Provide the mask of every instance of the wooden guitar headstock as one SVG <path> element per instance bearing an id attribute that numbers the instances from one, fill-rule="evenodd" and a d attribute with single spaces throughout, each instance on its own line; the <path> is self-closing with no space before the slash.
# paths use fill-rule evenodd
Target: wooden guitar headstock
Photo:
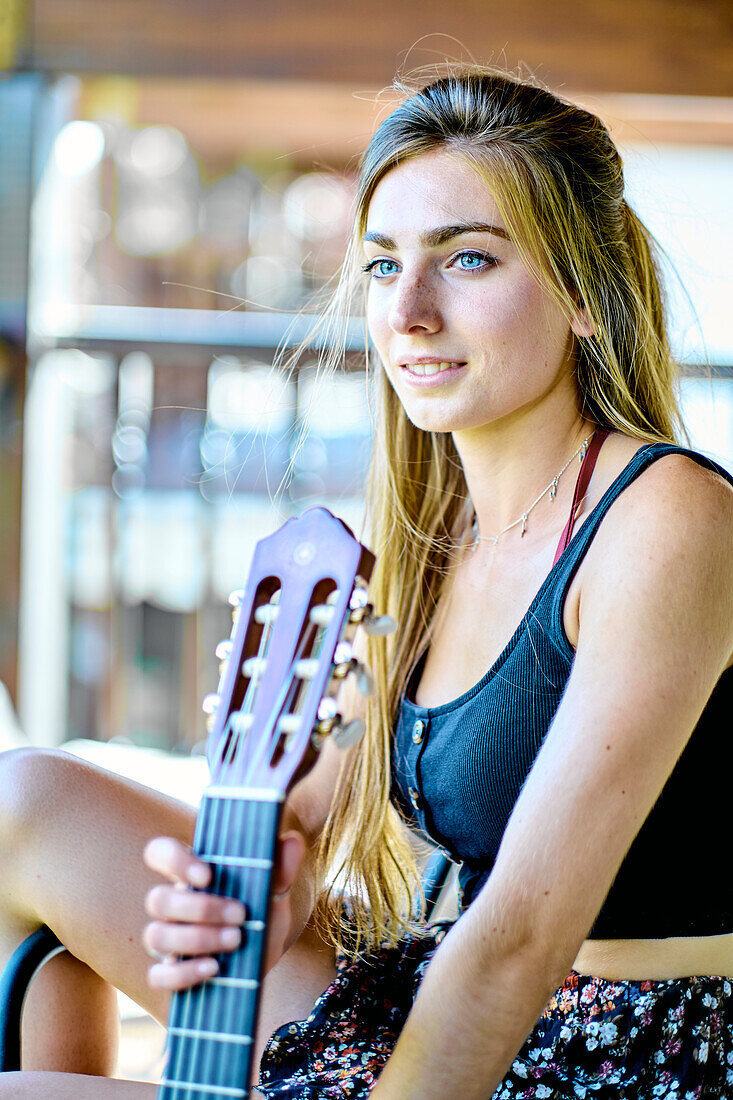
<path id="1" fill-rule="evenodd" d="M 366 586 L 374 564 L 374 556 L 357 541 L 344 523 L 322 508 L 312 508 L 257 544 L 245 589 L 235 595 L 234 627 L 231 638 L 216 650 L 223 659 L 219 691 L 204 702 L 211 715 L 208 752 L 213 786 L 269 790 L 283 795 L 313 762 L 322 738 L 331 734 L 342 745 L 360 733 L 356 722 L 345 726 L 336 710 L 335 697 L 340 679 L 353 670 L 360 677 L 362 690 L 367 687 L 367 675 L 353 656 L 350 644 L 359 621 L 380 629 L 367 601 Z"/>

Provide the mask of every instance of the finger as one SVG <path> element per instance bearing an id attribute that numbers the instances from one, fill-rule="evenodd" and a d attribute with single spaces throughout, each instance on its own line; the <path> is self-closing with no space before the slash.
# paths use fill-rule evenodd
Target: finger
<path id="1" fill-rule="evenodd" d="M 145 863 L 152 870 L 172 880 L 199 888 L 205 888 L 211 882 L 211 869 L 208 865 L 191 853 L 190 849 L 173 838 L 167 837 L 157 837 L 148 842 L 143 853 Z"/>
<path id="2" fill-rule="evenodd" d="M 287 895 L 295 881 L 305 853 L 305 843 L 303 837 L 298 832 L 290 832 L 283 835 L 279 841 L 279 855 L 273 879 L 273 892 L 276 897 Z"/>
<path id="3" fill-rule="evenodd" d="M 219 969 L 217 961 L 213 958 L 199 958 L 197 959 L 183 960 L 165 959 L 149 968 L 148 973 L 148 982 L 152 988 L 174 991 L 186 989 L 216 975 Z"/>
<path id="4" fill-rule="evenodd" d="M 161 884 L 148 891 L 145 901 L 145 907 L 148 915 L 158 920 L 198 924 L 241 926 L 246 918 L 245 908 L 239 901 L 215 896 L 203 892 L 180 889 L 174 886 Z"/>
<path id="5" fill-rule="evenodd" d="M 242 929 L 226 926 L 173 924 L 162 921 L 154 921 L 146 925 L 143 934 L 143 944 L 147 952 L 155 957 L 162 955 L 170 955 L 188 957 L 212 955 L 235 950 L 242 943 Z"/>

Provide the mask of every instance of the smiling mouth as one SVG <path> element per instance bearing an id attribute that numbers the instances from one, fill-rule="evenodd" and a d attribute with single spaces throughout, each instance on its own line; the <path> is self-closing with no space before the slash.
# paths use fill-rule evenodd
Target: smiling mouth
<path id="1" fill-rule="evenodd" d="M 464 363 L 443 361 L 443 362 L 402 364 L 402 369 L 419 376 L 430 376 L 463 366 Z"/>

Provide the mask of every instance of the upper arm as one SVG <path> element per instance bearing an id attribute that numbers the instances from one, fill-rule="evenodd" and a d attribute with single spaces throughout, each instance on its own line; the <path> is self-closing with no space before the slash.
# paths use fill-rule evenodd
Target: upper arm
<path id="1" fill-rule="evenodd" d="M 616 500 L 589 549 L 580 602 L 580 629 L 575 662 L 561 704 L 507 826 L 497 862 L 485 891 L 488 908 L 519 924 L 518 938 L 546 940 L 570 961 L 600 908 L 623 858 L 665 784 L 732 652 L 733 636 L 733 492 L 724 481 L 685 458 L 654 465 Z"/>

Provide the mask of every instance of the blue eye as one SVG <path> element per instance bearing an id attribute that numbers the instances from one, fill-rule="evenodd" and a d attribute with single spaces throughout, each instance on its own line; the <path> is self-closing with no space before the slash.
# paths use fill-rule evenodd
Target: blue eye
<path id="1" fill-rule="evenodd" d="M 382 258 L 373 260 L 362 267 L 363 272 L 371 275 L 376 278 L 386 278 L 396 274 L 399 270 L 399 266 L 396 261 Z"/>
<path id="2" fill-rule="evenodd" d="M 456 256 L 453 261 L 461 270 L 479 270 L 485 266 L 493 266 L 497 263 L 494 258 L 486 254 L 475 251 L 464 251 Z"/>

